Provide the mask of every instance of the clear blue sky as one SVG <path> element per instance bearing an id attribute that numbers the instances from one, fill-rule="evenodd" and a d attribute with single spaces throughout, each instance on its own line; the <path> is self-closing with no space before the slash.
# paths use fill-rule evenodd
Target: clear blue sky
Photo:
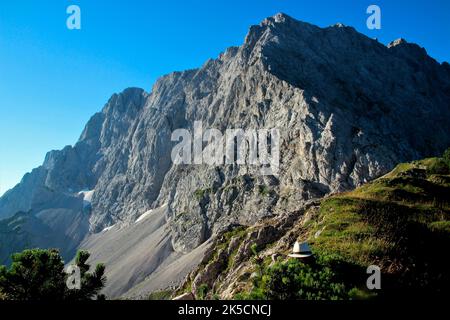
<path id="1" fill-rule="evenodd" d="M 47 151 L 75 143 L 86 122 L 93 113 L 100 110 L 111 94 L 132 86 L 141 87 L 149 91 L 157 77 L 170 72 L 199 66 L 209 58 L 214 58 L 227 47 L 241 44 L 251 24 L 257 24 L 265 17 L 284 12 L 296 18 L 324 27 L 339 22 L 353 26 L 358 30 L 385 43 L 400 37 L 424 46 L 438 61 L 450 61 L 450 0 L 405 1 L 356 0 L 352 1 L 292 0 L 149 0 L 145 1 L 131 0 L 0 0 L 0 195 L 19 182 L 24 173 L 41 164 Z M 382 30 L 370 31 L 366 28 L 366 8 L 371 4 L 380 5 L 382 12 Z M 81 7 L 82 30 L 68 30 L 66 26 L 66 9 L 71 3 Z"/>

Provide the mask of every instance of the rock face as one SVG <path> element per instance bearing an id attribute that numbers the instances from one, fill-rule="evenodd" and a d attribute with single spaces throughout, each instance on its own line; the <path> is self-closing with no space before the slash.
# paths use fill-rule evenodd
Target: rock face
<path id="1" fill-rule="evenodd" d="M 158 80 L 150 94 L 134 87 L 112 96 L 101 112 L 91 118 L 76 145 L 48 153 L 42 166 L 25 175 L 22 181 L 0 199 L 0 219 L 10 217 L 20 211 L 35 215 L 45 210 L 68 209 L 74 214 L 82 212 L 89 218 L 89 234 L 94 234 L 112 225 L 127 227 L 149 209 L 167 205 L 166 215 L 172 250 L 186 254 L 203 243 L 214 234 L 235 223 L 250 225 L 265 217 L 294 209 L 309 199 L 352 188 L 387 172 L 397 163 L 440 153 L 450 144 L 450 68 L 448 63 L 439 64 L 417 45 L 398 40 L 386 46 L 359 33 L 353 28 L 339 25 L 323 28 L 297 21 L 283 14 L 278 14 L 251 28 L 242 46 L 229 48 L 216 59 L 207 61 L 201 68 L 167 75 Z M 171 158 L 172 149 L 176 143 L 171 141 L 172 131 L 183 128 L 192 130 L 195 121 L 202 121 L 204 128 L 214 128 L 223 132 L 227 129 L 279 128 L 281 136 L 279 175 L 275 176 L 260 176 L 252 165 L 173 165 Z M 85 206 L 82 191 L 93 191 L 89 203 Z"/>

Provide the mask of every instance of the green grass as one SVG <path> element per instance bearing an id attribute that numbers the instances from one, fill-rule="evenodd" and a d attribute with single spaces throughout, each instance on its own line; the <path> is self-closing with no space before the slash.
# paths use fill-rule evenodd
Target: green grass
<path id="1" fill-rule="evenodd" d="M 399 287 L 418 287 L 439 290 L 450 284 L 449 273 L 442 262 L 442 253 L 450 244 L 450 177 L 442 168 L 443 159 L 437 158 L 430 158 L 399 165 L 390 173 L 353 191 L 334 196 L 322 201 L 318 215 L 308 224 L 310 245 L 317 254 L 337 254 L 349 263 L 364 266 L 375 264 L 382 266 L 394 275 Z M 320 234 L 317 238 L 313 235 L 320 230 Z"/>
<path id="2" fill-rule="evenodd" d="M 283 299 L 287 298 L 302 299 L 365 299 L 402 296 L 449 293 L 450 284 L 450 272 L 443 261 L 447 254 L 447 249 L 450 245 L 450 171 L 447 170 L 450 165 L 450 150 L 445 158 L 431 158 L 400 164 L 389 173 L 350 192 L 341 193 L 322 200 L 318 208 L 311 208 L 311 217 L 306 224 L 301 226 L 302 238 L 308 241 L 314 253 L 314 263 L 306 265 L 281 258 L 272 264 L 271 257 L 259 259 L 257 251 L 252 259 L 253 269 L 257 271 L 257 277 L 250 278 L 247 272 L 240 281 L 248 282 L 248 286 L 243 286 L 234 298 L 247 299 Z M 229 246 L 231 239 L 237 237 L 241 242 L 249 231 L 247 227 L 238 227 L 223 234 L 216 246 L 215 252 L 205 264 L 215 261 L 219 258 L 218 252 L 224 252 Z M 365 286 L 367 276 L 366 269 L 370 264 L 381 267 L 383 280 L 382 291 L 377 293 L 369 292 Z M 226 273 L 235 267 L 234 262 L 237 250 L 233 250 L 222 263 L 220 274 Z M 256 191 L 263 196 L 270 194 L 269 187 L 259 184 Z M 198 192 L 202 198 L 206 193 Z"/>
<path id="3" fill-rule="evenodd" d="M 173 291 L 169 290 L 163 290 L 161 291 L 157 291 L 152 293 L 148 296 L 148 300 L 170 300 L 172 297 Z"/>
<path id="4" fill-rule="evenodd" d="M 283 261 L 278 261 L 269 265 L 262 264 L 259 269 L 258 275 L 253 279 L 253 286 L 249 292 L 241 292 L 235 295 L 234 299 L 281 300 L 303 299 L 310 300 L 334 300 L 349 299 L 353 297 L 366 297 L 369 295 L 362 290 L 358 290 L 353 283 L 360 277 L 355 277 L 355 267 L 348 264 L 337 256 L 329 256 L 323 254 L 316 255 L 316 259 L 307 263 L 297 259 L 291 259 Z"/>
<path id="5" fill-rule="evenodd" d="M 258 191 L 260 195 L 264 197 L 269 195 L 270 191 L 268 187 L 264 185 L 259 185 L 258 187 Z"/>
<path id="6" fill-rule="evenodd" d="M 229 245 L 232 238 L 236 237 L 241 240 L 243 240 L 243 238 L 247 233 L 247 227 L 243 226 L 237 226 L 231 230 L 224 233 L 222 237 L 223 241 L 217 246 L 216 254 L 220 249 L 226 249 Z M 237 252 L 237 247 L 229 256 L 227 262 L 227 270 L 233 265 L 234 261 L 234 257 Z M 213 260 L 217 258 L 217 254 L 213 256 L 212 260 Z"/>
<path id="7" fill-rule="evenodd" d="M 205 198 L 205 196 L 213 192 L 212 188 L 207 188 L 205 189 L 196 189 L 198 190 L 194 191 L 194 195 L 197 200 L 200 201 Z"/>
<path id="8" fill-rule="evenodd" d="M 248 227 L 242 226 L 236 226 L 231 230 L 224 232 L 220 238 L 220 243 L 216 244 L 215 250 L 213 255 L 206 261 L 200 264 L 199 268 L 201 269 L 205 267 L 209 264 L 219 259 L 219 252 L 225 250 L 229 247 L 230 243 L 233 238 L 237 238 L 241 242 L 247 234 Z M 235 259 L 234 259 L 236 255 L 239 248 L 239 244 L 228 256 L 222 267 L 221 273 L 225 273 L 229 271 L 234 265 Z"/>
<path id="9" fill-rule="evenodd" d="M 436 221 L 429 224 L 430 229 L 433 231 L 445 233 L 449 236 L 450 236 L 450 221 L 448 220 L 444 221 Z"/>

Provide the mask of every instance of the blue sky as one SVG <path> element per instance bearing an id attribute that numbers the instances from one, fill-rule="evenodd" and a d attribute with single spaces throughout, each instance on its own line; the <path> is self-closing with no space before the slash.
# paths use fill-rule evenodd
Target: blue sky
<path id="1" fill-rule="evenodd" d="M 430 55 L 442 62 L 450 60 L 450 0 L 405 1 L 353 0 L 330 1 L 314 0 L 166 0 L 162 1 L 114 0 L 0 0 L 0 195 L 19 182 L 24 173 L 41 164 L 47 151 L 75 143 L 89 117 L 100 109 L 112 94 L 131 86 L 141 87 L 149 91 L 158 77 L 169 72 L 201 66 L 208 58 L 213 58 L 229 46 L 241 44 L 250 25 L 257 24 L 264 18 L 279 12 L 287 13 L 295 18 L 321 26 L 327 26 L 338 22 L 354 26 L 357 30 L 386 43 L 401 37 L 425 47 Z M 382 30 L 369 31 L 366 27 L 366 8 L 371 4 L 378 4 L 382 11 Z M 66 8 L 73 3 L 81 7 L 82 30 L 68 30 L 66 26 Z"/>

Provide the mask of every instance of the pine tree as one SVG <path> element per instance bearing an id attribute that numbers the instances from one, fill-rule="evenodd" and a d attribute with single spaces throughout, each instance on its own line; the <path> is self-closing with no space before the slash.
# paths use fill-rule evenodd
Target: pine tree
<path id="1" fill-rule="evenodd" d="M 64 269 L 64 263 L 58 251 L 54 249 L 47 250 L 39 249 L 26 250 L 21 253 L 17 253 L 12 256 L 12 263 L 9 269 L 4 266 L 0 266 L 0 299 L 9 300 L 79 300 L 104 299 L 105 297 L 99 293 L 104 286 L 107 278 L 104 276 L 105 268 L 104 264 L 98 264 L 92 273 L 89 272 L 90 266 L 87 262 L 90 255 L 87 251 L 79 251 L 75 260 L 75 265 L 80 269 L 80 279 L 81 287 L 78 289 L 69 289 L 66 284 L 68 277 Z"/>

